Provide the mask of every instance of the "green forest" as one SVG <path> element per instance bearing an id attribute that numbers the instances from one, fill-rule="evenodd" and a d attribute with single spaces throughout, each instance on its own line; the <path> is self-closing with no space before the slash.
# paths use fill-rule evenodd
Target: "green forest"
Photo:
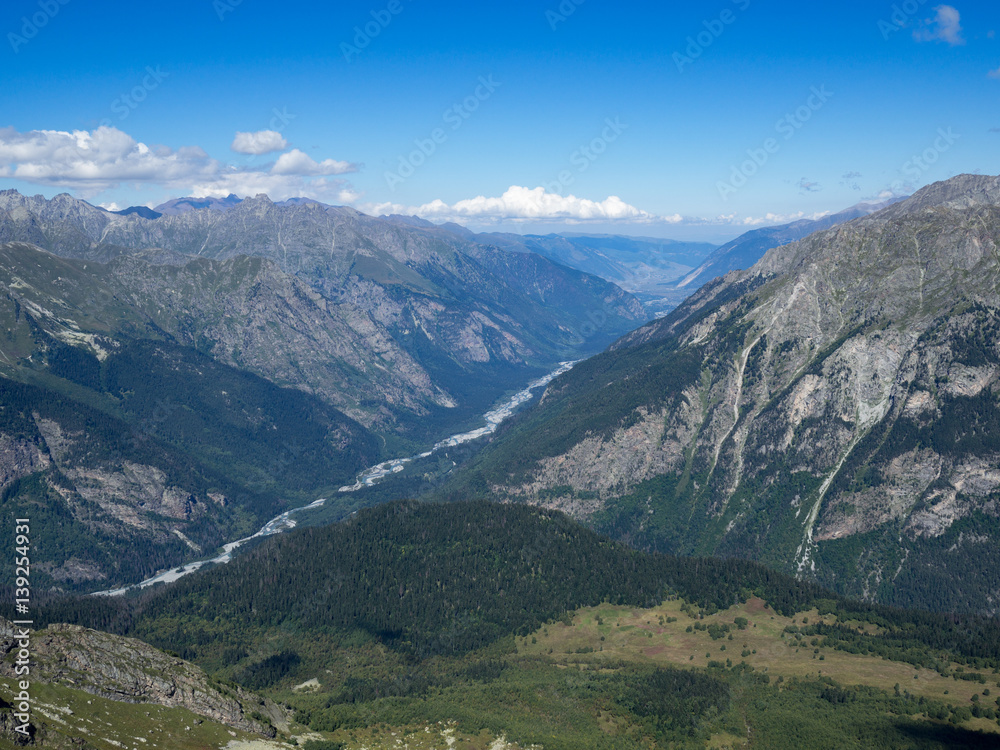
<path id="1" fill-rule="evenodd" d="M 988 723 L 998 730 L 996 697 L 1000 692 L 1000 623 L 988 618 L 950 616 L 858 603 L 747 561 L 674 557 L 640 552 L 600 536 L 561 514 L 520 505 L 398 502 L 360 511 L 346 522 L 271 538 L 232 562 L 126 599 L 81 598 L 53 600 L 37 614 L 40 622 L 71 622 L 134 636 L 202 665 L 220 680 L 263 692 L 290 706 L 297 722 L 351 748 L 373 732 L 453 721 L 467 730 L 550 748 L 702 747 L 725 737 L 753 736 L 752 747 L 899 748 L 996 747 L 996 737 L 979 733 Z M 903 670 L 954 688 L 938 693 L 823 677 L 823 666 L 881 663 Z M 673 633 L 668 642 L 697 641 L 688 661 L 651 661 L 628 644 L 657 632 Z M 788 659 L 811 660 L 820 672 L 781 672 Z M 782 652 L 762 661 L 742 639 Z M 320 689 L 301 693 L 290 687 L 320 675 Z M 975 690 L 974 699 L 947 696 Z"/>

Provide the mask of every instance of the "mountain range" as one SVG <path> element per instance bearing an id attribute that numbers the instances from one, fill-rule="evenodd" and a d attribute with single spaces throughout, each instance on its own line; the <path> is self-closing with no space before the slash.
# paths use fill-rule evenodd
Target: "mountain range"
<path id="1" fill-rule="evenodd" d="M 48 200 L 0 192 L 0 326 L 7 332 L 0 340 L 0 492 L 9 509 L 32 514 L 44 543 L 36 561 L 39 586 L 95 588 L 134 581 L 252 533 L 281 510 L 331 494 L 381 458 L 422 449 L 474 422 L 476 415 L 565 359 L 580 359 L 647 318 L 637 300 L 609 282 L 554 263 L 538 255 L 517 254 L 311 202 L 272 203 L 266 196 L 158 216 L 111 213 L 65 195 Z M 355 506 L 347 499 L 331 501 L 346 514 Z"/>
<path id="2" fill-rule="evenodd" d="M 903 198 L 894 198 L 886 201 L 860 203 L 845 210 L 816 219 L 800 219 L 790 223 L 750 230 L 721 246 L 697 242 L 685 242 L 651 237 L 571 233 L 540 235 L 522 235 L 507 233 L 476 233 L 454 223 L 435 225 L 418 217 L 389 216 L 384 218 L 403 224 L 450 233 L 469 241 L 522 253 L 536 253 L 563 265 L 598 276 L 612 282 L 636 296 L 650 315 L 664 315 L 703 285 L 732 271 L 750 268 L 770 249 L 805 237 L 813 233 L 875 212 Z"/>
<path id="3" fill-rule="evenodd" d="M 0 526 L 31 518 L 33 602 L 31 742 L 40 747 L 328 748 L 465 746 L 481 750 L 672 747 L 991 747 L 999 724 L 992 684 L 1000 667 L 997 630 L 1000 432 L 1000 178 L 967 175 L 925 188 L 911 198 L 770 249 L 749 268 L 705 283 L 672 313 L 636 328 L 651 310 L 617 286 L 529 251 L 529 245 L 609 275 L 657 265 L 653 240 L 585 236 L 533 238 L 499 247 L 457 229 L 297 202 L 281 207 L 262 197 L 155 217 L 107 212 L 64 196 L 48 201 L 1 194 L 0 297 Z M 612 344 L 552 381 L 537 404 L 504 423 L 487 445 L 453 453 L 431 492 L 449 503 L 404 501 L 361 507 L 392 495 L 392 477 L 381 495 L 332 494 L 363 467 L 428 442 L 562 356 L 582 358 L 612 338 Z M 205 567 L 176 582 L 116 598 L 70 595 L 137 580 L 258 529 L 264 519 L 321 495 L 332 498 L 331 524 L 256 541 L 228 565 Z M 0 690 L 15 696 L 18 626 L 0 618 Z M 0 700 L 0 748 L 19 746 L 17 704 Z M 468 334 L 472 315 L 493 322 L 493 335 Z M 329 258 L 315 245 L 330 230 Z M 426 331 L 414 346 L 405 325 Z"/>
<path id="4" fill-rule="evenodd" d="M 264 196 L 236 202 L 224 209 L 190 210 L 149 220 L 137 214 L 115 215 L 63 194 L 49 201 L 3 190 L 0 194 L 0 242 L 26 242 L 61 257 L 106 263 L 117 260 L 118 279 L 147 316 L 177 316 L 161 322 L 191 345 L 200 340 L 215 357 L 288 385 L 315 393 L 367 424 L 404 433 L 402 422 L 417 434 L 430 416 L 474 411 L 525 376 L 574 353 L 597 350 L 644 319 L 640 305 L 620 288 L 533 255 L 516 254 L 463 241 L 454 236 L 368 217 L 348 208 L 330 208 L 314 202 L 277 205 Z M 313 368 L 297 360 L 316 356 L 335 359 Z M 262 259 L 243 268 L 231 262 L 240 256 Z M 280 373 L 267 370 L 271 359 L 284 360 Z M 501 388 L 479 389 L 484 378 L 497 381 Z M 322 338 L 309 342 L 307 328 Z M 326 331 L 340 342 L 323 340 Z"/>
<path id="5" fill-rule="evenodd" d="M 672 284 L 703 262 L 718 247 L 707 243 L 688 242 L 637 236 L 568 234 L 524 235 L 486 233 L 475 235 L 475 241 L 484 244 L 492 244 L 515 252 L 539 254 L 556 262 L 609 280 L 637 297 L 643 304 L 647 311 L 654 314 L 677 304 Z"/>

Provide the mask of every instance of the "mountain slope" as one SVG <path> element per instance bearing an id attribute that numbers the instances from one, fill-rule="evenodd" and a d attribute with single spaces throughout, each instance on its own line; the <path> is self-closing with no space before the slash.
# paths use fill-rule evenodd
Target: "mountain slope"
<path id="1" fill-rule="evenodd" d="M 34 700 L 29 731 L 35 746 L 50 748 L 89 747 L 129 743 L 154 741 L 158 747 L 205 747 L 196 743 L 229 741 L 238 732 L 245 737 L 275 737 L 273 722 L 284 722 L 284 712 L 275 704 L 236 686 L 219 684 L 194 665 L 160 652 L 140 641 L 69 625 L 53 625 L 31 633 L 31 694 Z M 0 618 L 0 690 L 12 697 L 18 690 L 16 626 Z M 0 708 L 0 747 L 5 739 L 17 739 L 16 733 L 7 730 L 10 704 Z"/>
<path id="2" fill-rule="evenodd" d="M 413 444 L 425 444 L 443 436 L 444 422 L 457 423 L 490 406 L 501 394 L 558 361 L 594 351 L 646 319 L 637 301 L 614 285 L 533 255 L 518 255 L 468 242 L 450 233 L 368 217 L 353 210 L 306 201 L 274 205 L 266 196 L 243 200 L 222 211 L 204 207 L 151 220 L 137 214 L 115 215 L 64 195 L 49 200 L 0 191 L 0 242 L 27 242 L 62 257 L 116 264 L 120 284 L 128 289 L 134 304 L 146 304 L 145 314 L 173 333 L 185 325 L 192 336 L 205 335 L 215 353 L 234 365 L 248 352 L 247 366 L 282 383 L 313 391 L 371 427 L 404 435 Z M 280 337 L 254 333 L 246 343 L 240 340 L 241 325 L 222 332 L 219 321 L 233 315 L 280 320 L 285 303 L 308 320 L 317 340 L 295 323 Z M 130 265 L 129 258 L 141 253 L 151 265 L 185 266 L 187 271 L 154 271 Z M 164 259 L 164 251 L 229 263 L 221 267 Z M 196 307 L 188 317 L 172 306 L 187 295 Z M 261 354 L 277 343 L 282 354 L 272 366 Z M 264 265 L 240 265 L 239 255 L 264 259 Z"/>
<path id="3" fill-rule="evenodd" d="M 125 345 L 102 361 L 51 341 L 44 353 L 48 367 L 21 373 L 40 385 L 27 385 L 0 377 L 0 501 L 5 509 L 0 526 L 10 532 L 15 517 L 31 517 L 37 549 L 33 553 L 35 587 L 96 588 L 99 582 L 135 582 L 254 531 L 294 501 L 301 503 L 346 482 L 380 455 L 374 437 L 358 424 L 309 395 L 277 387 L 263 380 L 219 364 L 192 350 L 151 342 Z"/>
<path id="4" fill-rule="evenodd" d="M 454 432 L 557 360 L 578 357 L 644 319 L 637 301 L 607 282 L 530 255 L 488 248 L 305 201 L 277 207 L 264 196 L 235 203 L 225 211 L 192 208 L 178 215 L 113 214 L 62 194 L 51 200 L 4 191 L 0 195 L 0 349 L 0 486 L 7 527 L 15 516 L 31 515 L 45 541 L 36 555 L 39 587 L 93 590 L 133 582 L 254 532 L 292 504 L 303 505 L 352 482 L 358 471 L 377 462 L 385 452 L 414 452 Z"/>
<path id="5" fill-rule="evenodd" d="M 257 259 L 218 265 L 204 260 L 178 283 L 188 266 L 155 266 L 130 257 L 109 265 L 60 258 L 26 244 L 0 245 L 0 275 L 5 287 L 0 302 L 0 420 L 0 498 L 5 510 L 1 524 L 9 529 L 14 517 L 32 517 L 40 544 L 33 557 L 37 587 L 93 588 L 100 582 L 135 581 L 255 530 L 294 502 L 305 503 L 346 483 L 381 456 L 381 444 L 369 431 L 316 395 L 279 385 L 208 355 L 217 340 L 204 309 L 222 310 L 214 322 L 224 327 L 225 304 L 239 305 L 239 295 L 219 293 L 232 279 L 255 280 L 255 303 L 242 319 L 257 324 L 252 312 L 281 321 L 268 327 L 271 369 L 259 368 L 276 381 L 290 331 L 307 330 L 320 316 L 305 293 L 286 295 L 305 302 L 281 307 L 281 317 L 266 310 L 280 306 L 264 292 L 265 262 Z M 258 326 L 239 337 L 245 347 L 263 337 Z M 169 283 L 172 295 L 131 291 L 135 284 L 154 291 Z"/>
<path id="6" fill-rule="evenodd" d="M 225 198 L 201 198 L 185 197 L 170 200 L 159 205 L 151 210 L 159 216 L 152 217 L 145 214 L 144 218 L 157 218 L 161 215 L 177 215 L 200 209 L 207 209 L 215 211 L 225 211 L 240 203 L 241 199 L 234 194 L 230 194 Z"/>
<path id="7" fill-rule="evenodd" d="M 566 509 L 609 532 L 641 546 L 687 553 L 712 553 L 747 557 L 816 579 L 845 592 L 889 602 L 948 610 L 1000 611 L 1000 505 L 998 390 L 1000 386 L 1000 256 L 994 239 L 1000 227 L 996 177 L 964 176 L 923 189 L 910 200 L 770 251 L 753 269 L 709 284 L 669 317 L 644 327 L 551 384 L 538 409 L 507 428 L 454 486 L 454 491 L 496 495 Z"/>

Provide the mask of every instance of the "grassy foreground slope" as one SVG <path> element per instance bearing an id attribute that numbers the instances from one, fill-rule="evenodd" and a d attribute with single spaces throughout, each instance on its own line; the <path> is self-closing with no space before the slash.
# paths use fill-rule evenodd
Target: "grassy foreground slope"
<path id="1" fill-rule="evenodd" d="M 35 683 L 34 690 L 33 720 L 36 730 L 34 746 L 54 750 L 119 750 L 123 747 L 163 748 L 173 750 L 213 750 L 239 741 L 256 742 L 259 736 L 249 732 L 235 730 L 220 723 L 204 719 L 186 709 L 119 702 L 61 685 Z M 0 737 L 0 750 L 13 750 L 20 747 L 10 732 L 4 732 Z M 0 679 L 0 694 L 7 698 L 16 692 L 12 679 Z"/>

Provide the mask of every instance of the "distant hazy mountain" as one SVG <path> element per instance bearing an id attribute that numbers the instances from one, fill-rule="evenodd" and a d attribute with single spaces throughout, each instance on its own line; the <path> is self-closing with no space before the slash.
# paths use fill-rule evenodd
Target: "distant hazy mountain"
<path id="1" fill-rule="evenodd" d="M 536 253 L 562 265 L 600 277 L 617 285 L 636 296 L 643 304 L 650 316 L 663 309 L 674 307 L 676 294 L 671 285 L 703 261 L 718 246 L 707 243 L 685 242 L 659 238 L 602 234 L 594 235 L 567 233 L 544 235 L 520 235 L 508 233 L 490 233 L 476 234 L 456 224 L 445 224 L 438 228 L 467 240 L 513 252 Z M 393 217 L 400 221 L 423 221 L 415 218 Z M 670 295 L 670 300 L 665 302 L 664 297 Z"/>
<path id="2" fill-rule="evenodd" d="M 226 211 L 244 200 L 232 193 L 224 198 L 202 198 L 184 197 L 170 200 L 155 207 L 154 211 L 163 215 L 179 215 L 195 210 L 206 208 L 215 211 Z"/>
<path id="3" fill-rule="evenodd" d="M 106 262 L 152 248 L 220 261 L 255 255 L 271 262 L 253 268 L 269 280 L 245 286 L 245 278 L 220 288 L 219 271 L 205 264 L 190 265 L 176 278 L 160 280 L 160 273 L 137 273 L 134 281 L 144 292 L 135 299 L 143 305 L 165 293 L 162 309 L 168 318 L 183 311 L 188 334 L 213 336 L 213 355 L 277 381 L 313 392 L 371 427 L 395 430 L 404 422 L 413 438 L 443 429 L 439 423 L 476 411 L 525 378 L 556 361 L 598 349 L 646 319 L 637 301 L 614 285 L 531 254 L 516 254 L 464 241 L 449 232 L 373 218 L 349 208 L 326 207 L 313 201 L 278 206 L 263 195 L 237 202 L 225 211 L 209 206 L 148 220 L 136 215 L 115 216 L 63 194 L 49 201 L 3 190 L 0 194 L 0 241 L 24 241 L 63 256 Z M 258 295 L 275 288 L 292 297 L 287 307 L 297 311 L 301 299 L 318 308 L 324 321 L 319 332 L 336 330 L 335 345 L 310 341 L 317 327 L 301 323 L 301 340 L 290 349 L 256 333 L 272 332 L 287 317 L 278 311 L 247 333 L 248 299 L 231 295 Z M 329 353 L 341 364 L 317 365 Z M 176 324 L 161 319 L 164 330 L 179 331 Z M 198 299 L 183 299 L 187 283 Z M 264 346 L 254 355 L 252 339 Z"/>
<path id="4" fill-rule="evenodd" d="M 398 224 L 425 228 L 430 231 L 447 232 L 464 240 L 511 251 L 536 253 L 563 265 L 595 275 L 612 282 L 636 296 L 650 316 L 663 314 L 671 310 L 702 285 L 733 270 L 749 268 L 770 249 L 800 239 L 812 233 L 877 211 L 903 198 L 878 203 L 861 203 L 838 213 L 815 220 L 800 220 L 788 224 L 752 230 L 721 246 L 659 238 L 604 234 L 564 233 L 545 235 L 522 235 L 510 233 L 475 233 L 460 225 L 452 223 L 436 225 L 419 217 L 392 215 L 383 218 Z"/>
<path id="5" fill-rule="evenodd" d="M 120 215 L 126 216 L 134 214 L 147 219 L 158 219 L 162 214 L 145 206 L 132 206 L 122 210 L 110 212 Z"/>
<path id="6" fill-rule="evenodd" d="M 731 271 L 750 268 L 770 249 L 801 239 L 815 232 L 832 227 L 850 220 L 874 213 L 903 198 L 896 198 L 889 201 L 874 203 L 861 203 L 837 213 L 815 220 L 800 220 L 788 224 L 751 230 L 715 250 L 703 263 L 676 283 L 676 288 L 690 293 L 706 283 Z"/>
<path id="7" fill-rule="evenodd" d="M 329 207 L 329 205 L 310 198 L 297 197 L 284 200 L 284 201 L 275 202 L 275 205 L 280 206 L 298 206 L 311 204 L 315 204 L 324 208 Z"/>
<path id="8" fill-rule="evenodd" d="M 417 227 L 434 230 L 439 228 L 439 226 L 444 228 L 453 227 L 458 228 L 460 235 L 463 231 L 466 235 L 470 236 L 474 234 L 463 227 L 455 224 L 438 225 L 414 215 L 408 216 L 396 214 L 384 215 L 381 218 L 396 224 Z"/>

